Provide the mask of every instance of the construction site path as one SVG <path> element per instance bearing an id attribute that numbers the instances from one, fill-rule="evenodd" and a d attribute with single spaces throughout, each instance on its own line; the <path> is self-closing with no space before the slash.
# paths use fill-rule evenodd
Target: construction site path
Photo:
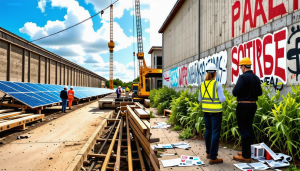
<path id="1" fill-rule="evenodd" d="M 95 130 L 111 110 L 99 110 L 97 101 L 65 115 L 44 125 L 32 130 L 30 134 L 23 134 L 32 136 L 26 139 L 20 139 L 0 147 L 0 170 L 14 171 L 39 170 L 54 170 L 58 171 L 66 169 Z"/>

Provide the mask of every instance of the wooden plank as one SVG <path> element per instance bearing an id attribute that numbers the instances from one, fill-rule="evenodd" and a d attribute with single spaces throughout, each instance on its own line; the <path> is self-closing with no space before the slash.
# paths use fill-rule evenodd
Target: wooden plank
<path id="1" fill-rule="evenodd" d="M 155 161 L 155 160 L 152 155 L 149 156 L 150 160 L 150 161 L 153 167 L 154 171 L 160 171 L 159 167 L 159 163 L 158 166 Z"/>
<path id="2" fill-rule="evenodd" d="M 127 148 L 128 152 L 128 170 L 131 171 L 133 170 L 132 159 L 131 143 L 130 139 L 129 128 L 129 119 L 128 121 L 129 114 L 126 114 L 126 121 L 127 137 L 127 142 L 128 150 Z M 129 108 L 128 105 L 127 108 Z"/>
<path id="3" fill-rule="evenodd" d="M 87 154 L 87 157 L 92 157 L 105 159 L 107 155 L 105 154 Z M 120 159 L 125 160 L 127 160 L 127 157 L 125 156 L 120 156 Z M 110 156 L 111 159 L 116 159 L 117 156 Z"/>
<path id="4" fill-rule="evenodd" d="M 150 149 L 149 147 L 150 151 L 150 160 L 153 166 L 154 165 L 155 165 L 156 164 L 156 165 L 159 169 L 159 161 L 156 156 L 156 155 L 151 147 Z M 153 162 L 153 161 L 151 161 L 151 156 L 153 158 L 154 162 L 155 162 L 155 164 Z"/>
<path id="5" fill-rule="evenodd" d="M 134 111 L 137 115 L 139 118 L 144 119 L 150 119 L 150 114 L 145 111 L 146 110 L 140 109 L 134 109 Z"/>
<path id="6" fill-rule="evenodd" d="M 129 122 L 129 124 L 132 130 L 136 136 L 135 138 L 138 138 L 139 142 L 140 142 L 142 147 L 147 154 L 150 155 L 150 144 L 148 140 L 147 139 L 137 127 L 134 123 Z"/>
<path id="7" fill-rule="evenodd" d="M 117 134 L 114 134 L 113 138 L 108 150 L 107 155 L 102 165 L 102 167 L 101 171 L 105 171 L 107 167 L 108 163 L 110 159 L 111 154 L 115 143 L 115 140 L 117 136 Z M 120 127 L 120 122 L 119 122 L 116 130 L 118 130 Z"/>
<path id="8" fill-rule="evenodd" d="M 1 111 L 0 109 L 0 113 L 2 113 L 11 112 L 15 110 L 13 109 L 2 109 Z M 2 106 L 3 106 L 3 105 L 2 104 Z"/>
<path id="9" fill-rule="evenodd" d="M 144 163 L 142 154 L 141 153 L 140 146 L 138 141 L 136 137 L 135 139 L 136 135 L 134 135 L 134 137 L 137 148 L 139 158 L 141 169 L 142 171 L 146 171 Z"/>
<path id="10" fill-rule="evenodd" d="M 143 123 L 145 124 L 147 128 L 147 132 L 150 133 L 150 122 L 148 120 L 144 119 L 142 119 Z"/>
<path id="11" fill-rule="evenodd" d="M 95 140 L 98 142 L 103 142 L 106 140 L 104 139 L 99 138 Z M 126 142 L 127 140 L 126 139 L 122 139 L 122 142 Z M 111 142 L 112 140 L 113 139 L 108 139 L 107 142 Z M 134 139 L 130 139 L 130 141 L 136 141 Z M 114 140 L 116 141 L 120 140 L 118 139 Z"/>
<path id="12" fill-rule="evenodd" d="M 8 120 L 21 118 L 32 115 L 34 114 L 32 113 L 28 114 L 22 114 L 18 115 L 5 118 L 2 119 L 7 120 Z"/>
<path id="13" fill-rule="evenodd" d="M 145 134 L 147 130 L 147 127 L 146 126 L 142 121 L 132 110 L 128 105 L 127 108 L 130 118 L 134 121 L 133 122 L 138 125 L 138 127 L 141 131 L 142 132 Z"/>
<path id="14" fill-rule="evenodd" d="M 114 170 L 117 171 L 120 169 L 120 164 L 121 148 L 122 143 L 123 127 L 123 117 L 120 122 L 120 125 L 119 138 L 120 141 L 118 141 L 117 152 L 117 156 L 116 161 L 114 165 Z"/>
<path id="15" fill-rule="evenodd" d="M 42 119 L 43 119 L 44 115 L 45 114 L 41 114 L 37 115 L 33 115 L 17 119 L 12 120 L 8 120 L 5 122 L 0 123 L 0 132 L 16 127 L 20 126 L 27 123 L 35 121 Z"/>
<path id="16" fill-rule="evenodd" d="M 14 107 L 19 108 L 23 108 L 27 109 L 27 106 L 26 105 L 12 104 L 2 103 L 1 106 Z M 13 109 L 12 108 L 12 110 L 13 110 Z"/>
<path id="17" fill-rule="evenodd" d="M 0 119 L 9 117 L 17 115 L 24 113 L 26 112 L 24 111 L 21 111 L 17 112 L 13 112 L 2 114 L 0 114 Z M 0 111 L 0 113 L 1 113 L 1 112 Z"/>
<path id="18" fill-rule="evenodd" d="M 145 107 L 141 104 L 138 102 L 133 103 L 137 106 L 138 106 L 142 109 L 145 110 Z"/>

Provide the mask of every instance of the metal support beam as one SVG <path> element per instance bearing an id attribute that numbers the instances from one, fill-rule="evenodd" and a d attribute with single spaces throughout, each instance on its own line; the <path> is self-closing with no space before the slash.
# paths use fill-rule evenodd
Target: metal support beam
<path id="1" fill-rule="evenodd" d="M 26 52 L 24 48 L 23 47 L 22 60 L 22 82 L 25 82 L 25 52 Z"/>
<path id="2" fill-rule="evenodd" d="M 10 69 L 11 61 L 10 63 L 11 55 L 11 43 L 8 43 L 7 54 L 7 69 L 6 78 L 7 76 L 6 80 L 9 81 L 10 81 Z"/>
<path id="3" fill-rule="evenodd" d="M 30 66 L 31 62 L 31 51 L 29 51 L 28 60 L 28 82 L 30 82 L 30 73 L 31 71 L 30 72 L 31 68 L 31 64 Z"/>
<path id="4" fill-rule="evenodd" d="M 38 83 L 41 83 L 40 79 L 41 80 L 40 76 L 41 78 L 41 76 L 40 72 L 41 74 L 41 57 L 39 54 L 38 68 L 38 75 L 37 73 L 38 77 Z"/>
<path id="5" fill-rule="evenodd" d="M 57 77 L 58 73 L 57 72 L 57 66 L 58 62 L 56 62 L 55 67 L 55 84 L 57 85 L 58 82 Z"/>

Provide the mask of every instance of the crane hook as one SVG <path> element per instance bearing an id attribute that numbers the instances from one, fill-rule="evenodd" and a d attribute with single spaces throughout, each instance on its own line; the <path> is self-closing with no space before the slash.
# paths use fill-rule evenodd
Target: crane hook
<path id="1" fill-rule="evenodd" d="M 103 9 L 101 12 L 101 18 L 104 13 Z"/>

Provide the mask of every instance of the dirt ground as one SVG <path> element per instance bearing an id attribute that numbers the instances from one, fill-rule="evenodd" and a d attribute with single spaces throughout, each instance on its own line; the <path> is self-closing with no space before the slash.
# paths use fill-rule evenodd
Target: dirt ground
<path id="1" fill-rule="evenodd" d="M 68 110 L 67 114 L 60 113 L 60 106 L 50 108 L 46 117 L 44 122 L 34 123 L 30 125 L 28 130 L 20 132 L 4 132 L 2 136 L 2 141 L 4 144 L 0 146 L 0 170 L 7 170 L 19 171 L 30 170 L 65 170 L 91 135 L 106 116 L 110 110 L 98 110 L 98 103 L 95 99 L 95 101 L 74 106 L 72 110 Z M 26 135 L 30 136 L 29 138 L 16 140 L 18 135 Z"/>

